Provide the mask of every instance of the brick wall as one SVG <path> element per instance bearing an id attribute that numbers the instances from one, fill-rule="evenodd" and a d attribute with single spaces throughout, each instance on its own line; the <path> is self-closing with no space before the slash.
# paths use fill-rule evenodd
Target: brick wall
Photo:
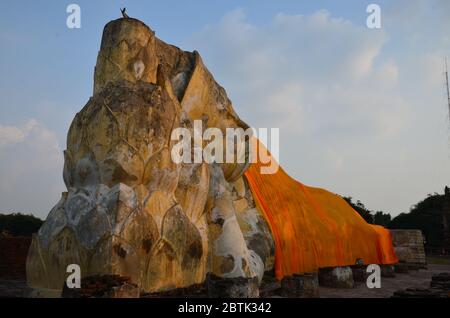
<path id="1" fill-rule="evenodd" d="M 26 260 L 28 252 L 29 247 L 31 243 L 31 237 L 0 237 L 0 278 L 26 278 Z"/>
<path id="2" fill-rule="evenodd" d="M 408 263 L 421 264 L 426 264 L 426 259 L 423 238 L 422 232 L 419 230 L 389 230 L 391 231 L 394 248 L 400 262 Z"/>

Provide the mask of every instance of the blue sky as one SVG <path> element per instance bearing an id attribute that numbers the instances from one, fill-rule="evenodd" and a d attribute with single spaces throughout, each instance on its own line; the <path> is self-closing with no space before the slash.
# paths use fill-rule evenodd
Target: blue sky
<path id="1" fill-rule="evenodd" d="M 28 116 L 39 117 L 43 113 L 36 100 L 54 104 L 55 109 L 49 111 L 65 112 L 61 109 L 75 111 L 90 97 L 92 84 L 92 71 L 95 63 L 103 26 L 110 20 L 120 17 L 119 7 L 127 6 L 130 15 L 146 22 L 156 31 L 159 37 L 169 43 L 182 46 L 186 39 L 206 26 L 217 23 L 226 13 L 241 8 L 247 13 L 249 21 L 258 25 L 265 25 L 276 13 L 309 14 L 322 8 L 351 20 L 357 24 L 365 23 L 365 13 L 366 1 L 346 1 L 345 5 L 337 5 L 335 1 L 251 1 L 226 1 L 222 0 L 194 1 L 71 1 L 10 1 L 0 13 L 0 34 L 2 41 L 2 59 L 0 63 L 1 73 L 9 75 L 0 77 L 0 86 L 2 90 L 1 105 L 15 105 L 11 107 L 0 107 L 0 118 L 4 118 L 3 123 L 13 124 L 22 118 L 25 111 Z M 74 30 L 66 28 L 66 6 L 71 3 L 78 3 L 82 10 L 82 28 Z M 66 129 L 67 122 L 63 122 L 58 129 Z"/>
<path id="2" fill-rule="evenodd" d="M 423 1 L 313 1 L 238 0 L 180 1 L 1 1 L 4 9 L 0 11 L 0 195 L 0 212 L 28 211 L 44 218 L 64 190 L 62 179 L 62 158 L 67 130 L 75 113 L 83 107 L 92 94 L 93 72 L 103 27 L 107 22 L 120 16 L 119 8 L 126 5 L 128 14 L 147 23 L 162 40 L 189 50 L 197 49 L 216 78 L 226 89 L 241 117 L 255 127 L 279 127 L 281 131 L 281 163 L 291 175 L 310 185 L 324 187 L 334 192 L 360 199 L 372 209 L 381 209 L 395 214 L 406 211 L 429 193 L 441 192 L 446 183 L 450 185 L 450 160 L 449 131 L 442 80 L 442 57 L 450 55 L 450 2 L 445 0 Z M 367 5 L 373 2 L 379 4 L 382 10 L 382 29 L 370 30 L 365 26 Z M 67 29 L 66 24 L 66 6 L 76 2 L 81 8 L 82 29 Z"/>

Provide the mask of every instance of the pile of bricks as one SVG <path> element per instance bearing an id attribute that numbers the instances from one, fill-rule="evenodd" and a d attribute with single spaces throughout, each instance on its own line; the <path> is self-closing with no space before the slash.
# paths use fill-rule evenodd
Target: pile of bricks
<path id="1" fill-rule="evenodd" d="M 118 275 L 95 275 L 87 277 L 81 279 L 81 288 L 68 288 L 66 284 L 64 284 L 62 295 L 63 298 L 136 298 L 140 296 L 139 288 L 135 284 L 131 283 L 131 279 L 128 277 L 122 277 Z"/>
<path id="2" fill-rule="evenodd" d="M 158 292 L 156 293 L 146 293 L 141 295 L 142 298 L 203 298 L 207 297 L 207 292 L 205 284 L 197 284 L 184 288 L 180 288 L 172 290 Z"/>
<path id="3" fill-rule="evenodd" d="M 450 273 L 443 273 L 435 275 L 432 277 L 431 288 L 439 289 L 450 293 Z"/>
<path id="4" fill-rule="evenodd" d="M 442 273 L 433 276 L 431 281 L 430 288 L 426 289 L 422 289 L 412 288 L 404 290 L 397 291 L 393 294 L 392 298 L 450 298 L 450 273 Z"/>
<path id="5" fill-rule="evenodd" d="M 394 292 L 392 298 L 448 298 L 448 295 L 446 295 L 439 290 L 428 289 L 410 288 L 408 289 Z"/>

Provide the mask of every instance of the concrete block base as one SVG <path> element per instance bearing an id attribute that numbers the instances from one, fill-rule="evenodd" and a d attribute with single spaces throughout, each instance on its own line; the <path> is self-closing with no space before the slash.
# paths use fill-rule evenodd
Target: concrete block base
<path id="1" fill-rule="evenodd" d="M 354 283 L 352 270 L 349 266 L 345 266 L 346 267 L 323 268 L 319 270 L 319 284 L 322 286 L 338 288 L 354 288 Z"/>
<path id="2" fill-rule="evenodd" d="M 319 298 L 319 286 L 318 273 L 307 273 L 302 275 L 294 275 L 283 278 L 281 282 L 281 292 L 283 297 L 298 298 Z"/>
<path id="3" fill-rule="evenodd" d="M 221 278 L 212 274 L 208 274 L 206 280 L 206 285 L 207 289 L 208 297 L 215 298 L 255 298 L 259 297 L 259 283 L 257 277 L 251 278 L 245 278 L 241 277 L 235 278 Z"/>

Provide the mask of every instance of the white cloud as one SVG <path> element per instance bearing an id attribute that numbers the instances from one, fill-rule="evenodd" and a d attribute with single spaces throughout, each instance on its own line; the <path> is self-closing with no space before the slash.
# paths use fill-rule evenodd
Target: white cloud
<path id="1" fill-rule="evenodd" d="M 398 83 L 399 70 L 394 60 L 390 59 L 390 60 L 381 65 L 376 72 L 374 82 L 380 84 L 378 85 L 382 85 L 381 89 L 392 89 L 396 87 Z"/>
<path id="2" fill-rule="evenodd" d="M 20 127 L 0 125 L 0 147 L 18 143 L 24 141 L 27 137 L 32 129 L 37 125 L 37 121 L 35 119 L 31 119 L 24 125 Z"/>
<path id="3" fill-rule="evenodd" d="M 375 73 L 384 85 L 396 86 L 397 70 L 394 60 L 373 71 L 373 64 L 381 49 L 385 40 L 385 35 L 381 32 L 368 36 L 366 28 L 355 26 L 345 20 L 332 18 L 327 11 L 319 11 L 309 16 L 278 14 L 269 26 L 256 27 L 246 22 L 244 14 L 240 9 L 225 16 L 218 25 L 208 27 L 191 39 L 192 46 L 198 47 L 218 78 L 230 93 L 244 118 L 254 123 L 280 126 L 293 132 L 313 133 L 324 128 L 324 124 L 345 125 L 367 121 L 373 127 L 377 127 L 376 120 L 383 120 L 374 115 L 380 106 L 368 110 L 367 93 L 374 95 L 370 90 L 368 82 Z M 255 118 L 255 108 L 263 118 Z"/>
<path id="4" fill-rule="evenodd" d="M 280 127 L 281 143 L 281 162 L 288 172 L 301 181 L 360 199 L 373 209 L 381 209 L 395 213 L 405 211 L 429 192 L 441 191 L 450 178 L 450 168 L 444 164 L 448 158 L 445 146 L 446 134 L 441 131 L 446 122 L 435 123 L 437 118 L 443 119 L 438 92 L 442 88 L 438 62 L 436 49 L 420 48 L 424 52 L 404 51 L 402 46 L 411 37 L 410 33 L 388 33 L 391 29 L 373 30 L 358 26 L 341 18 L 334 18 L 326 11 L 322 10 L 310 15 L 296 15 L 278 14 L 266 25 L 255 25 L 250 23 L 241 9 L 227 14 L 217 25 L 210 25 L 190 38 L 186 46 L 197 49 L 220 84 L 224 86 L 238 114 L 253 127 Z M 392 26 L 392 13 L 385 9 L 386 25 Z M 443 167 L 438 177 L 431 167 Z M 426 151 L 433 151 L 433 156 L 423 156 Z M 435 103 L 436 109 L 428 107 L 428 103 Z"/>
<path id="5" fill-rule="evenodd" d="M 0 212 L 4 213 L 19 212 L 33 213 L 44 218 L 58 199 L 64 188 L 62 179 L 63 157 L 56 134 L 34 119 L 30 119 L 25 124 L 16 126 L 0 125 Z"/>
<path id="6" fill-rule="evenodd" d="M 371 208 L 400 213 L 430 193 L 441 190 L 450 179 L 450 156 L 448 119 L 442 82 L 442 57 L 450 54 L 450 20 L 448 16 L 450 1 L 399 0 L 392 4 L 382 6 L 382 30 L 370 30 L 322 10 L 309 15 L 277 14 L 264 25 L 251 24 L 241 9 L 230 13 L 217 23 L 206 27 L 188 40 L 186 47 L 198 50 L 216 78 L 226 89 L 238 114 L 253 127 L 280 127 L 282 164 L 290 174 L 305 183 L 327 188 L 332 191 L 360 199 Z M 43 125 L 42 120 L 50 127 L 60 130 L 60 144 L 73 113 L 58 103 L 37 103 L 28 109 L 39 121 L 31 119 L 22 125 L 13 126 L 0 124 L 0 212 L 25 211 L 44 217 L 59 197 L 64 188 L 62 178 L 63 161 L 61 148 L 54 132 Z"/>

